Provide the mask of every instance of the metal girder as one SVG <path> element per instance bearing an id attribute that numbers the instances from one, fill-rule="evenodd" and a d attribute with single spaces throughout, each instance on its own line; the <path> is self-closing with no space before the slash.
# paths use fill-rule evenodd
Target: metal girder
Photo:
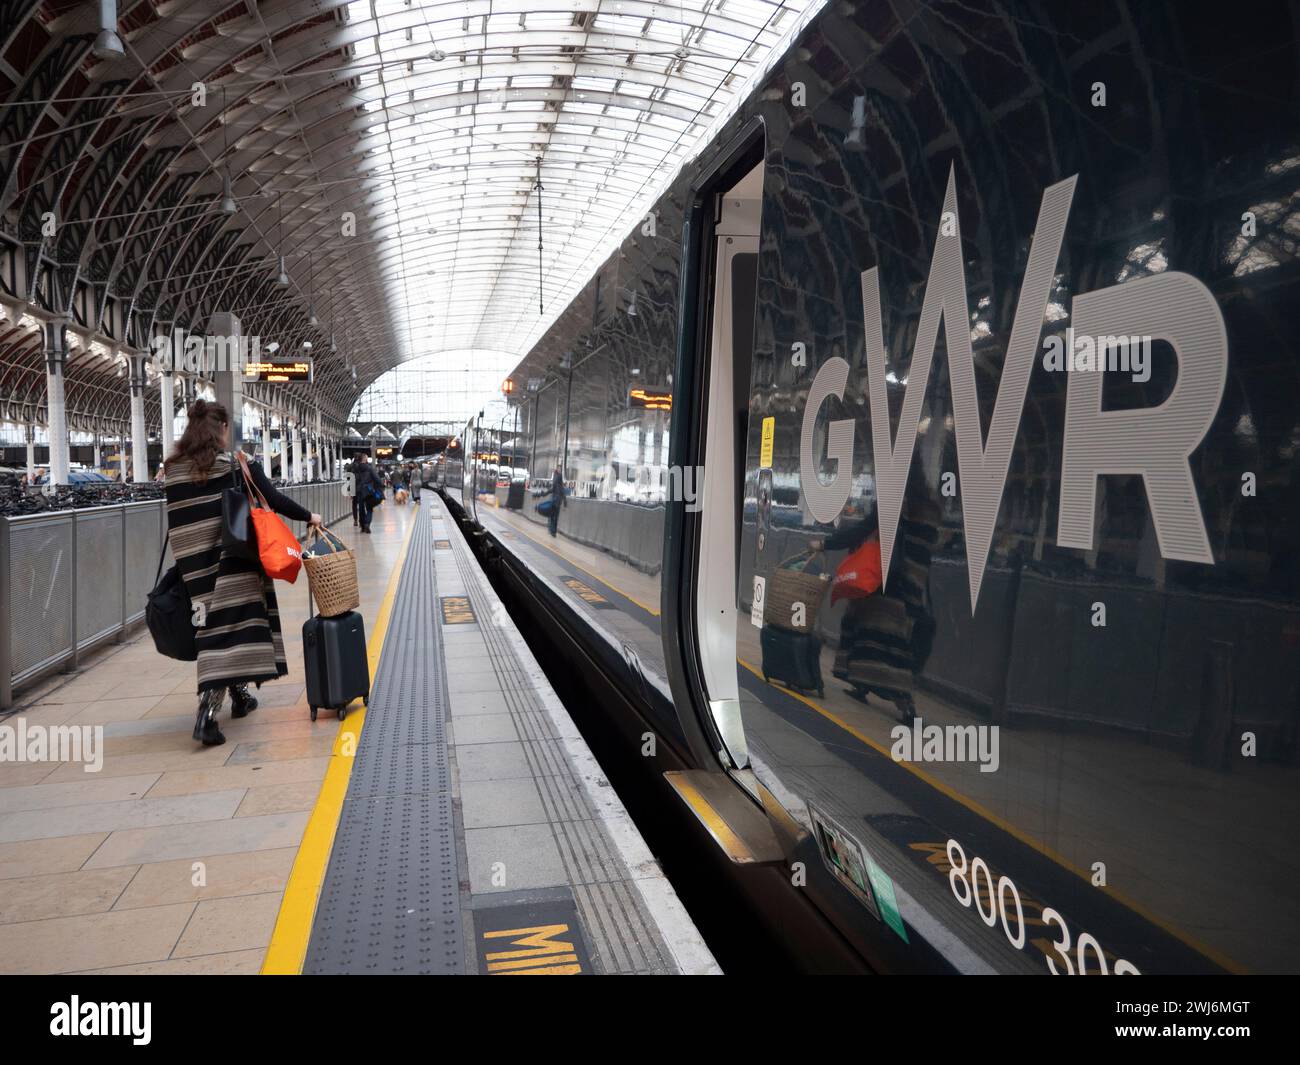
<path id="1" fill-rule="evenodd" d="M 218 26 L 214 44 L 229 39 L 231 51 L 205 54 L 203 78 L 232 74 L 268 31 L 278 37 L 314 22 L 323 10 L 342 9 L 345 4 L 305 2 L 283 6 L 242 43 L 215 11 L 186 21 L 183 33 L 159 33 L 155 22 L 146 36 L 123 33 L 132 56 L 143 47 L 133 78 L 119 77 L 127 61 L 111 64 L 113 80 L 67 94 L 92 97 L 67 108 L 58 103 L 65 86 L 83 83 L 94 67 L 87 57 L 92 35 L 52 36 L 22 88 L 31 106 L 7 108 L 0 132 L 0 144 L 16 144 L 1 183 L 10 227 L 34 239 L 25 256 L 26 298 L 54 310 L 68 310 L 80 283 L 91 290 L 94 315 L 90 327 L 103 330 L 114 298 L 127 300 L 121 339 L 141 347 L 161 314 L 170 323 L 182 312 L 201 326 L 228 287 L 196 275 L 230 266 L 232 276 L 250 253 L 246 245 L 232 261 L 231 251 L 240 246 L 238 229 L 226 229 L 216 217 L 195 226 L 191 215 L 208 211 L 223 159 L 201 159 L 203 143 L 222 135 L 221 92 L 216 84 L 207 102 L 217 115 L 192 132 L 165 101 L 142 118 L 122 113 L 137 105 L 114 106 L 122 90 L 156 86 L 159 92 L 189 89 L 193 56 L 154 74 L 155 65 L 186 39 L 204 36 L 202 25 Z M 334 382 L 352 381 L 341 364 L 331 370 L 328 345 L 318 344 L 318 392 L 346 410 L 353 396 L 337 393 Z M 39 363 L 39 350 L 0 344 L 0 364 L 17 373 L 25 362 Z M 40 176 L 33 178 L 32 148 L 44 123 L 77 129 L 51 137 L 36 163 Z M 40 214 L 64 204 L 66 213 L 53 240 L 40 240 Z M 321 285 L 334 287 L 347 268 L 328 255 Z M 70 381 L 69 402 L 71 416 L 87 390 Z M 306 52 L 322 47 L 319 26 L 306 30 L 313 39 Z M 197 165 L 186 173 L 173 173 L 172 166 L 188 164 L 192 154 Z M 254 109 L 245 121 L 254 130 L 264 117 Z M 42 379 L 36 364 L 27 375 L 35 385 Z M 196 304 L 192 294 L 197 285 L 206 305 Z M 234 94 L 242 102 L 257 94 L 256 90 Z M 352 299 L 352 307 L 359 312 L 363 301 Z M 372 296 L 365 302 L 383 310 Z"/>
<path id="2" fill-rule="evenodd" d="M 0 217 L 6 216 L 21 172 L 20 164 L 36 137 L 43 120 L 48 117 L 59 124 L 49 113 L 56 94 L 72 75 L 75 68 L 72 58 L 85 55 L 94 36 L 87 34 L 61 38 L 54 41 L 33 69 L 18 91 L 16 100 L 0 114 L 0 150 L 11 163 L 0 184 Z M 38 223 L 33 231 L 22 233 L 25 238 L 38 239 L 41 231 Z"/>

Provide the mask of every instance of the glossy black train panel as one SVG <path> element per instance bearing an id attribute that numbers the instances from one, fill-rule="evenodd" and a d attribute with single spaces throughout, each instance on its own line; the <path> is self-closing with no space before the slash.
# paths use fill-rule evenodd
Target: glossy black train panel
<path id="1" fill-rule="evenodd" d="M 521 508 L 501 507 L 471 470 L 475 425 L 445 475 L 503 547 L 541 578 L 594 642 L 616 650 L 666 735 L 680 741 L 682 702 L 669 695 L 680 656 L 661 626 L 666 573 L 696 573 L 697 557 L 672 565 L 671 507 L 701 508 L 714 529 L 739 511 L 732 607 L 739 721 L 713 723 L 804 832 L 791 850 L 814 901 L 880 969 L 1085 973 L 1291 971 L 1300 940 L 1295 894 L 1300 641 L 1298 550 L 1300 137 L 1296 24 L 1284 4 L 987 4 L 829 4 L 707 151 L 683 175 L 516 371 L 530 478 Z M 730 496 L 667 458 L 687 407 L 720 382 L 718 351 L 731 355 L 742 471 Z M 691 244 L 685 220 L 704 175 L 750 129 L 762 149 L 707 216 L 708 240 Z M 701 325 L 713 370 L 682 382 L 684 333 Z M 691 317 L 692 255 L 717 282 Z"/>

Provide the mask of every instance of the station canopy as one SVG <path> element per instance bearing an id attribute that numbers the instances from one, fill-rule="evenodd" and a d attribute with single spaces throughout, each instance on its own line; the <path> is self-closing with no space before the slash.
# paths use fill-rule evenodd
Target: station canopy
<path id="1" fill-rule="evenodd" d="M 506 370 L 531 347 L 689 158 L 707 142 L 822 0 L 685 0 L 673 4 L 626 0 L 384 0 L 203 3 L 118 0 L 119 57 L 96 47 L 98 4 L 46 1 L 16 5 L 22 16 L 1 31 L 4 113 L 0 128 L 0 238 L 39 243 L 42 268 L 91 294 L 68 365 L 70 425 L 86 428 L 88 405 L 129 403 L 110 323 L 132 321 L 136 341 L 179 326 L 201 332 L 214 311 L 240 315 L 244 330 L 296 353 L 308 341 L 316 366 L 313 385 L 271 385 L 314 400 L 342 421 L 372 380 L 404 361 L 445 352 L 457 369 Z M 39 330 L 13 294 L 0 330 L 0 403 L 43 388 Z M 52 209 L 60 220 L 57 237 L 40 239 L 41 216 Z"/>

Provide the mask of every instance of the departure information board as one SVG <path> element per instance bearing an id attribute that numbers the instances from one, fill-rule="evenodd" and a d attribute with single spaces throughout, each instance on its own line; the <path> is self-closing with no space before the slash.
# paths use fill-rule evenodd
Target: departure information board
<path id="1" fill-rule="evenodd" d="M 666 389 L 647 389 L 638 387 L 630 390 L 629 395 L 629 406 L 655 410 L 672 410 L 672 392 Z"/>
<path id="2" fill-rule="evenodd" d="M 298 382 L 312 383 L 314 364 L 311 359 L 281 359 L 279 360 L 267 360 L 249 361 L 245 367 L 245 380 L 277 383 Z"/>

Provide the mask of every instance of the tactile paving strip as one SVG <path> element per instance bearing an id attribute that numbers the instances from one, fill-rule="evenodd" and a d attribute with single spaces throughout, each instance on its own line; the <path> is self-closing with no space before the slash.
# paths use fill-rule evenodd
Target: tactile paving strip
<path id="1" fill-rule="evenodd" d="M 314 974 L 454 974 L 464 972 L 457 855 L 448 754 L 445 735 L 447 683 L 437 630 L 438 599 L 429 514 L 421 512 L 412 535 L 372 693 L 315 918 L 303 972 Z"/>

